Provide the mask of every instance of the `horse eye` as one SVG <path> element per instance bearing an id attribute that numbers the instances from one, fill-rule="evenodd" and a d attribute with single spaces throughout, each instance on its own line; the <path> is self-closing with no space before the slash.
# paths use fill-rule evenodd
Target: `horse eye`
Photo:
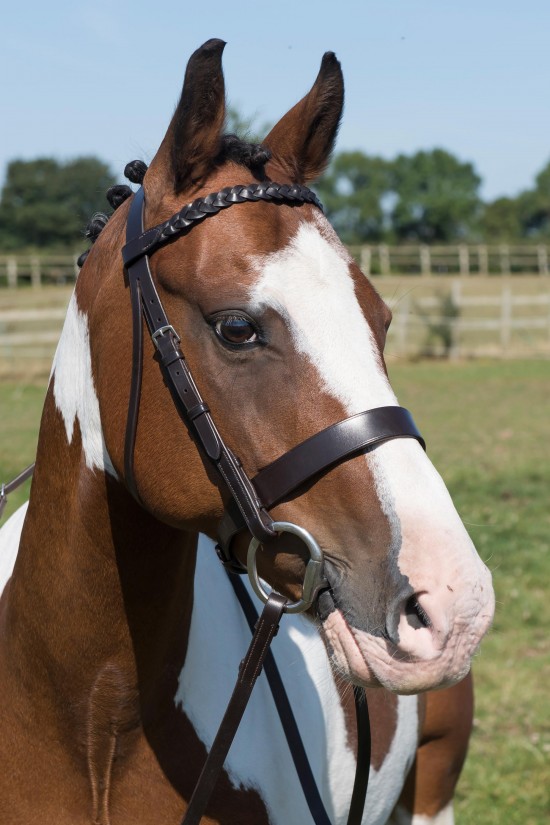
<path id="1" fill-rule="evenodd" d="M 215 322 L 214 327 L 217 335 L 223 342 L 235 345 L 240 345 L 253 343 L 259 340 L 257 331 L 254 325 L 250 320 L 243 316 L 232 315 L 218 318 Z"/>

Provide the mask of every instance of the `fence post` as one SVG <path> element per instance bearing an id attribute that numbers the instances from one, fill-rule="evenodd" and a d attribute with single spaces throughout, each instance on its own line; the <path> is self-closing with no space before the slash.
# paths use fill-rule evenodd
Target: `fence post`
<path id="1" fill-rule="evenodd" d="M 510 263 L 509 246 L 505 244 L 501 244 L 499 248 L 501 274 L 510 274 Z"/>
<path id="2" fill-rule="evenodd" d="M 548 267 L 548 262 L 547 249 L 545 245 L 537 245 L 538 270 L 540 275 L 548 275 L 549 272 Z"/>
<path id="3" fill-rule="evenodd" d="M 404 356 L 408 354 L 407 349 L 407 339 L 408 335 L 411 298 L 410 292 L 407 292 L 399 303 L 399 312 L 397 316 L 398 323 L 397 326 L 397 346 L 399 356 Z"/>
<path id="4" fill-rule="evenodd" d="M 479 245 L 478 248 L 478 268 L 479 274 L 489 274 L 489 266 L 488 251 L 486 245 Z"/>
<path id="5" fill-rule="evenodd" d="M 420 258 L 421 274 L 428 277 L 431 273 L 431 259 L 430 248 L 426 245 L 420 245 Z"/>
<path id="6" fill-rule="evenodd" d="M 381 275 L 387 275 L 391 274 L 391 269 L 389 249 L 387 245 L 379 245 L 379 252 Z"/>
<path id="7" fill-rule="evenodd" d="M 462 284 L 458 278 L 454 278 L 451 284 L 451 296 L 452 302 L 459 310 L 459 314 L 455 317 L 449 319 L 453 331 L 452 344 L 449 354 L 449 360 L 456 360 L 459 358 L 461 345 L 460 342 L 460 324 L 461 320 L 460 316 L 462 292 Z"/>
<path id="8" fill-rule="evenodd" d="M 512 307 L 512 298 L 510 286 L 507 285 L 502 287 L 501 302 L 501 344 L 502 354 L 506 355 L 508 351 L 510 343 L 511 331 Z"/>
<path id="9" fill-rule="evenodd" d="M 31 259 L 31 282 L 33 287 L 41 287 L 41 272 L 40 261 L 38 257 L 34 256 Z"/>
<path id="10" fill-rule="evenodd" d="M 13 288 L 17 287 L 17 260 L 14 256 L 10 256 L 7 261 L 7 278 L 8 286 Z"/>
<path id="11" fill-rule="evenodd" d="M 362 246 L 360 254 L 360 265 L 361 269 L 365 276 L 370 276 L 371 268 L 371 250 L 369 246 Z"/>
<path id="12" fill-rule="evenodd" d="M 458 248 L 459 262 L 459 270 L 461 275 L 469 275 L 470 271 L 470 264 L 469 249 L 465 244 L 461 244 Z"/>

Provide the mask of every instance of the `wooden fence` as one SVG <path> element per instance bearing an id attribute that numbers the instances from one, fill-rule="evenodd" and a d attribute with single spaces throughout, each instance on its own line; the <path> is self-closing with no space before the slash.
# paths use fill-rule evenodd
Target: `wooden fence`
<path id="1" fill-rule="evenodd" d="M 78 255 L 0 255 L 0 284 L 12 288 L 30 284 L 36 288 L 44 285 L 74 283 L 78 276 L 79 270 L 77 263 Z"/>
<path id="2" fill-rule="evenodd" d="M 413 276 L 409 275 L 375 279 L 376 287 L 393 311 L 393 318 L 386 347 L 387 355 L 407 358 L 425 355 L 454 358 L 487 356 L 500 358 L 525 357 L 550 358 L 550 280 L 535 276 L 483 277 L 468 279 Z M 51 361 L 62 325 L 71 289 L 67 286 L 41 289 L 0 290 L 0 375 L 43 375 L 49 372 Z"/>
<path id="3" fill-rule="evenodd" d="M 488 274 L 538 274 L 546 277 L 549 273 L 550 246 L 540 245 L 470 245 L 440 246 L 414 245 L 404 246 L 368 245 L 351 247 L 350 250 L 366 275 L 419 274 L 424 276 L 439 275 L 455 275 L 468 276 Z M 0 255 L 0 286 L 6 285 L 12 288 L 25 284 L 40 285 L 73 283 L 78 276 L 77 255 Z"/>
<path id="4" fill-rule="evenodd" d="M 501 280 L 484 278 L 482 285 L 454 277 L 443 291 L 435 278 L 430 279 L 431 289 L 407 289 L 409 279 L 401 279 L 399 291 L 392 289 L 391 279 L 380 279 L 377 286 L 382 295 L 393 310 L 393 319 L 388 335 L 386 349 L 389 354 L 401 357 L 430 356 L 442 356 L 454 359 L 468 357 L 550 357 L 550 285 L 546 281 L 544 289 L 537 289 L 535 279 L 528 279 L 524 286 L 536 287 L 521 291 L 523 279 L 510 277 Z"/>
<path id="5" fill-rule="evenodd" d="M 547 276 L 549 272 L 550 246 L 544 245 L 468 245 L 464 244 L 452 246 L 409 245 L 405 246 L 369 245 L 351 247 L 351 251 L 366 275 L 419 274 L 424 276 L 439 275 L 457 275 L 466 276 L 490 274 L 505 275 L 527 273 Z"/>

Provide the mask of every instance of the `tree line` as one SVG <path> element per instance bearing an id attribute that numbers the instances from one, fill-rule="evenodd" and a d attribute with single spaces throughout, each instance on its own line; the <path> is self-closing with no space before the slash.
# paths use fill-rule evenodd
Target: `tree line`
<path id="1" fill-rule="evenodd" d="M 349 244 L 370 243 L 415 243 L 490 242 L 550 239 L 550 162 L 536 177 L 535 186 L 514 198 L 502 197 L 490 202 L 483 202 L 480 196 L 481 179 L 471 163 L 461 161 L 446 150 L 434 149 L 398 156 L 392 160 L 367 155 L 361 151 L 343 152 L 336 155 L 327 171 L 316 187 L 331 220 L 342 240 Z"/>
<path id="2" fill-rule="evenodd" d="M 325 206 L 327 214 L 343 241 L 349 244 L 374 243 L 420 243 L 550 241 L 550 161 L 537 176 L 534 187 L 515 197 L 503 197 L 484 203 L 480 196 L 481 179 L 471 163 L 461 161 L 446 150 L 432 149 L 388 160 L 358 151 L 345 151 L 336 154 L 325 174 L 314 186 Z M 117 180 L 107 164 L 95 157 L 82 157 L 65 162 L 50 158 L 12 161 L 8 166 L 0 201 L 0 252 L 28 249 L 68 249 L 81 251 L 85 246 L 84 229 L 92 213 L 108 209 L 104 194 Z"/>

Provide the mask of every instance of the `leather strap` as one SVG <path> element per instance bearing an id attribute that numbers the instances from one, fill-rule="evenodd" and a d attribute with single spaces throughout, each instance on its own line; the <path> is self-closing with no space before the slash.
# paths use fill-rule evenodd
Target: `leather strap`
<path id="1" fill-rule="evenodd" d="M 368 410 L 332 425 L 301 443 L 264 468 L 252 479 L 252 483 L 265 508 L 269 509 L 286 498 L 342 461 L 360 453 L 365 452 L 386 441 L 397 438 L 415 438 L 425 450 L 425 443 L 415 424 L 409 411 L 399 406 L 388 406 Z M 219 547 L 222 559 L 229 564 L 235 573 L 236 563 L 231 552 L 232 538 L 246 526 L 233 502 L 229 502 L 218 528 Z"/>
<path id="2" fill-rule="evenodd" d="M 283 615 L 286 599 L 278 593 L 272 593 L 269 598 L 256 625 L 254 634 L 246 655 L 240 665 L 237 682 L 211 749 L 194 790 L 181 825 L 199 825 L 220 773 L 256 681 L 261 671 L 265 659 L 269 651 L 269 645 L 277 632 L 280 620 Z"/>
<path id="3" fill-rule="evenodd" d="M 288 697 L 273 654 L 270 650 L 266 656 L 264 667 L 267 679 L 302 789 L 313 820 L 316 825 L 331 825 L 316 783 Z M 258 618 L 256 608 L 240 577 L 229 573 L 229 579 L 240 604 L 251 631 L 253 632 Z"/>
<path id="4" fill-rule="evenodd" d="M 347 825 L 361 825 L 364 811 L 370 773 L 371 751 L 371 738 L 370 723 L 367 699 L 364 689 L 357 686 L 353 686 L 357 725 L 357 760 L 354 784 L 348 817 Z"/>
<path id="5" fill-rule="evenodd" d="M 1 517 L 6 506 L 9 494 L 14 491 L 20 486 L 29 478 L 31 477 L 34 471 L 35 464 L 33 463 L 27 467 L 11 481 L 0 485 L 0 517 Z"/>
<path id="6" fill-rule="evenodd" d="M 262 470 L 254 477 L 253 482 L 260 498 L 268 509 L 281 501 L 305 482 L 329 470 L 343 459 L 351 457 L 388 440 L 407 437 L 417 439 L 425 449 L 425 442 L 416 427 L 409 411 L 404 408 L 396 406 L 387 406 L 367 410 L 332 425 L 316 434 L 287 452 Z"/>
<path id="7" fill-rule="evenodd" d="M 141 309 L 141 291 L 139 278 L 129 277 L 129 281 L 132 315 L 132 361 L 131 386 L 128 407 L 124 449 L 124 469 L 126 482 L 131 493 L 137 502 L 141 504 L 134 473 L 134 455 L 138 421 L 141 392 L 143 361 L 143 319 Z M 131 228 L 130 221 L 127 222 L 127 239 Z"/>
<path id="8" fill-rule="evenodd" d="M 295 767 L 298 778 L 315 825 L 332 825 L 330 821 L 317 786 L 284 685 L 273 654 L 269 650 L 264 663 L 264 667 L 267 679 Z M 356 712 L 358 744 L 357 759 L 353 790 L 347 825 L 361 825 L 369 780 L 371 747 L 370 723 L 366 695 L 362 688 L 354 686 L 354 695 Z M 252 633 L 259 615 L 247 590 L 238 576 L 229 574 L 229 579 L 240 604 Z"/>
<path id="9" fill-rule="evenodd" d="M 178 411 L 205 458 L 211 462 L 233 497 L 222 525 L 222 558 L 227 566 L 236 565 L 230 557 L 231 536 L 244 527 L 262 544 L 274 537 L 273 522 L 266 510 L 342 460 L 390 438 L 413 437 L 425 445 L 408 412 L 396 406 L 367 411 L 330 427 L 296 447 L 260 472 L 252 484 L 239 460 L 224 443 L 194 381 L 179 345 L 180 337 L 169 322 L 151 275 L 149 255 L 193 224 L 233 204 L 254 200 L 271 200 L 320 205 L 315 195 L 305 187 L 280 185 L 269 182 L 222 190 L 190 204 L 163 224 L 146 231 L 143 224 L 144 192 L 142 187 L 134 196 L 129 211 L 126 245 L 122 252 L 132 298 L 133 320 L 133 365 L 125 448 L 126 484 L 139 501 L 133 466 L 133 456 L 137 426 L 143 354 L 141 308 L 157 351 L 156 355 Z M 269 643 L 275 634 L 285 605 L 284 597 L 271 593 L 259 621 L 247 655 L 241 666 L 236 686 L 181 825 L 198 825 L 211 795 L 256 679 L 268 652 Z M 367 767 L 360 752 L 361 777 L 355 781 L 349 825 L 359 825 L 362 816 L 370 757 L 369 738 Z M 358 725 L 365 726 L 365 716 L 357 701 Z"/>
<path id="10" fill-rule="evenodd" d="M 203 400 L 195 383 L 183 354 L 179 347 L 180 338 L 169 322 L 151 275 L 148 256 L 143 254 L 127 267 L 128 280 L 134 304 L 136 294 L 141 298 L 141 306 L 148 328 L 157 350 L 156 355 L 177 408 L 204 455 L 212 464 L 225 483 L 235 501 L 242 517 L 252 535 L 265 542 L 273 538 L 275 534 L 271 527 L 272 520 L 260 503 L 250 481 L 237 458 L 224 443 L 210 414 L 208 406 Z M 137 490 L 133 470 L 133 460 L 129 453 L 133 452 L 139 404 L 139 381 L 134 366 L 128 413 L 125 452 L 126 483 L 137 498 Z M 130 208 L 128 220 L 128 236 L 143 226 L 144 192 L 142 188 L 135 194 Z M 134 361 L 141 363 L 142 357 L 134 338 Z M 134 336 L 139 336 L 137 323 L 134 317 Z"/>

